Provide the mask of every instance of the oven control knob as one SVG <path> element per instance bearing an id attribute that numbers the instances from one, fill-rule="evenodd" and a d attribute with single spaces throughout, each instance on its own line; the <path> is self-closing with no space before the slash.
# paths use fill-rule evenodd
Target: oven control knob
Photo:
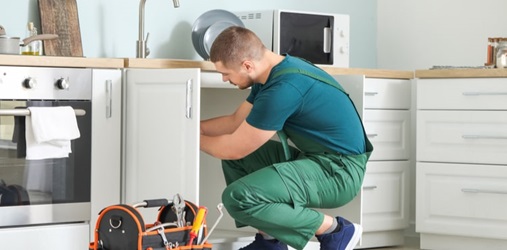
<path id="1" fill-rule="evenodd" d="M 69 88 L 69 83 L 65 78 L 61 78 L 57 80 L 56 83 L 57 88 L 60 89 L 65 90 Z"/>
<path id="2" fill-rule="evenodd" d="M 31 89 L 35 87 L 37 83 L 35 79 L 30 77 L 26 78 L 23 82 L 23 86 L 28 89 Z"/>

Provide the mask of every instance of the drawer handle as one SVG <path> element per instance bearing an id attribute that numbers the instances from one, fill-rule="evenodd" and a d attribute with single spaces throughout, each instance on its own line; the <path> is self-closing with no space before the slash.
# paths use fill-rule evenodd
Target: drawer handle
<path id="1" fill-rule="evenodd" d="M 372 190 L 377 188 L 377 186 L 375 185 L 371 186 L 365 186 L 364 185 L 363 190 Z"/>
<path id="2" fill-rule="evenodd" d="M 364 94 L 367 96 L 374 96 L 378 94 L 378 92 L 365 92 Z"/>
<path id="3" fill-rule="evenodd" d="M 369 138 L 373 138 L 378 136 L 378 134 L 367 134 L 368 139 Z"/>
<path id="4" fill-rule="evenodd" d="M 507 191 L 503 191 L 487 190 L 476 189 L 468 188 L 462 188 L 461 191 L 465 193 L 478 193 L 495 194 L 507 194 Z"/>
<path id="5" fill-rule="evenodd" d="M 465 139 L 507 139 L 507 136 L 494 136 L 478 135 L 462 135 L 462 138 Z"/>
<path id="6" fill-rule="evenodd" d="M 474 96 L 489 95 L 487 96 L 494 95 L 507 95 L 507 92 L 463 92 L 462 94 L 465 96 Z"/>

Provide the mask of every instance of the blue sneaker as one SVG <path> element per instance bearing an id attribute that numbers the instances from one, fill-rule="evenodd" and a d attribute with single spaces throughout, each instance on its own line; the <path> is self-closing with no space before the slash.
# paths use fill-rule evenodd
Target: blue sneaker
<path id="1" fill-rule="evenodd" d="M 287 245 L 275 239 L 271 240 L 266 240 L 261 234 L 257 233 L 255 236 L 255 240 L 251 243 L 248 245 L 244 247 L 239 249 L 240 250 L 288 250 L 288 249 Z"/>
<path id="2" fill-rule="evenodd" d="M 354 224 L 341 217 L 337 217 L 338 223 L 340 226 L 340 230 L 337 232 L 321 235 L 316 236 L 320 243 L 320 250 L 352 250 L 356 246 L 360 239 L 362 234 L 362 229 L 361 225 Z"/>

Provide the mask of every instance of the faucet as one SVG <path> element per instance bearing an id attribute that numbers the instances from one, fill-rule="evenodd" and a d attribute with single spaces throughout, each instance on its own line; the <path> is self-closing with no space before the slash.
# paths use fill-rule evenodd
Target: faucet
<path id="1" fill-rule="evenodd" d="M 139 38 L 137 42 L 137 50 L 136 57 L 139 58 L 146 58 L 146 57 L 150 52 L 148 48 L 147 47 L 147 41 L 149 36 L 149 32 L 147 35 L 145 40 L 144 37 L 144 14 L 145 4 L 146 0 L 142 0 L 140 1 L 139 12 Z M 178 8 L 180 6 L 179 1 L 180 0 L 173 0 L 174 8 Z"/>

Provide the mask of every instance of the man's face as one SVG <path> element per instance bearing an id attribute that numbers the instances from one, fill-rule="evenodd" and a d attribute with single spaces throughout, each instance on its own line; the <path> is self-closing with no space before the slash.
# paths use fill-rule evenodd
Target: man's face
<path id="1" fill-rule="evenodd" d="M 236 86 L 240 89 L 246 89 L 252 86 L 253 85 L 253 81 L 249 75 L 247 70 L 244 66 L 243 64 L 235 69 L 228 68 L 223 65 L 223 63 L 219 61 L 214 63 L 217 71 L 222 74 L 222 80 Z"/>

